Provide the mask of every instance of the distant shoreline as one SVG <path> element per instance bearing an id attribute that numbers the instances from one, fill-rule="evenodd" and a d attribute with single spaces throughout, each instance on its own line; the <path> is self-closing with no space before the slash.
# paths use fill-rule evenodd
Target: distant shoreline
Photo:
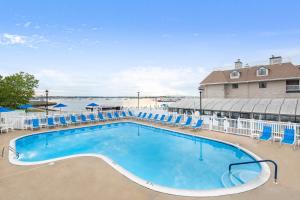
<path id="1" fill-rule="evenodd" d="M 135 99 L 138 97 L 136 96 L 50 96 L 47 98 L 56 99 L 84 99 L 88 98 L 97 99 L 101 99 L 106 98 L 111 99 L 122 98 Z M 140 96 L 141 100 L 143 98 L 192 98 L 196 96 Z M 38 100 L 46 98 L 43 96 L 40 96 L 32 98 L 32 100 Z"/>

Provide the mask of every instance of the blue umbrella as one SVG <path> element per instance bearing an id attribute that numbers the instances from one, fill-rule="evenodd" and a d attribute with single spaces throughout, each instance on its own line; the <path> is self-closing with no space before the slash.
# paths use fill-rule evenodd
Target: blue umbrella
<path id="1" fill-rule="evenodd" d="M 58 104 L 57 104 L 53 107 L 57 108 L 60 108 L 67 107 L 67 105 L 60 103 Z"/>
<path id="2" fill-rule="evenodd" d="M 1 113 L 4 112 L 8 112 L 13 111 L 7 108 L 3 107 L 0 106 L 0 124 L 2 120 L 1 119 Z"/>
<path id="3" fill-rule="evenodd" d="M 0 105 L 0 112 L 9 112 L 13 110 L 7 109 L 9 108 L 1 107 Z"/>
<path id="4" fill-rule="evenodd" d="M 99 106 L 99 105 L 95 103 L 91 103 L 86 106 L 88 107 L 92 107 L 91 111 L 93 111 L 93 108 Z"/>
<path id="5" fill-rule="evenodd" d="M 30 104 L 24 104 L 17 107 L 20 109 L 26 109 L 34 107 Z"/>
<path id="6" fill-rule="evenodd" d="M 96 107 L 99 106 L 99 105 L 95 103 L 91 103 L 86 106 L 92 107 Z"/>
<path id="7" fill-rule="evenodd" d="M 60 103 L 58 104 L 57 104 L 53 107 L 58 108 L 60 108 L 60 112 L 61 112 L 61 108 L 67 107 L 67 105 Z"/>

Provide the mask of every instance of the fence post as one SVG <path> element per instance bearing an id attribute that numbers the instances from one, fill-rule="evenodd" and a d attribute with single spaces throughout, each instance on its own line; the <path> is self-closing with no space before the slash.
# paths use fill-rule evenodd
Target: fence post
<path id="1" fill-rule="evenodd" d="M 213 116 L 210 116 L 209 121 L 209 130 L 213 130 Z"/>
<path id="2" fill-rule="evenodd" d="M 229 126 L 227 117 L 224 117 L 224 129 L 225 133 L 228 133 L 228 128 Z"/>

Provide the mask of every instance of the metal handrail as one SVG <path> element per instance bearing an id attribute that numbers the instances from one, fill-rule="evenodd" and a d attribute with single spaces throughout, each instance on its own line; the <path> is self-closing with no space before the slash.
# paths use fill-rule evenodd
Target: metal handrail
<path id="1" fill-rule="evenodd" d="M 14 153 L 15 153 L 17 160 L 19 158 L 19 154 L 13 147 L 9 146 L 9 150 L 13 152 Z"/>
<path id="2" fill-rule="evenodd" d="M 272 160 L 259 160 L 255 161 L 242 162 L 236 163 L 231 163 L 229 166 L 229 172 L 231 172 L 231 170 L 232 166 L 237 165 L 250 164 L 255 163 L 268 162 L 273 163 L 275 169 L 274 174 L 274 183 L 277 184 L 278 172 L 278 166 L 276 162 Z"/>

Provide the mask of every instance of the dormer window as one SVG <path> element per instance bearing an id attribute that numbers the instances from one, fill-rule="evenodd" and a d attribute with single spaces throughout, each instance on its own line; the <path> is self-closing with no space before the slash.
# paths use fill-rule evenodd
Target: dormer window
<path id="1" fill-rule="evenodd" d="M 261 67 L 257 69 L 257 76 L 267 76 L 268 74 L 268 69 L 265 67 Z"/>
<path id="2" fill-rule="evenodd" d="M 233 79 L 238 79 L 240 76 L 240 72 L 238 71 L 232 71 L 230 74 L 230 78 Z"/>

